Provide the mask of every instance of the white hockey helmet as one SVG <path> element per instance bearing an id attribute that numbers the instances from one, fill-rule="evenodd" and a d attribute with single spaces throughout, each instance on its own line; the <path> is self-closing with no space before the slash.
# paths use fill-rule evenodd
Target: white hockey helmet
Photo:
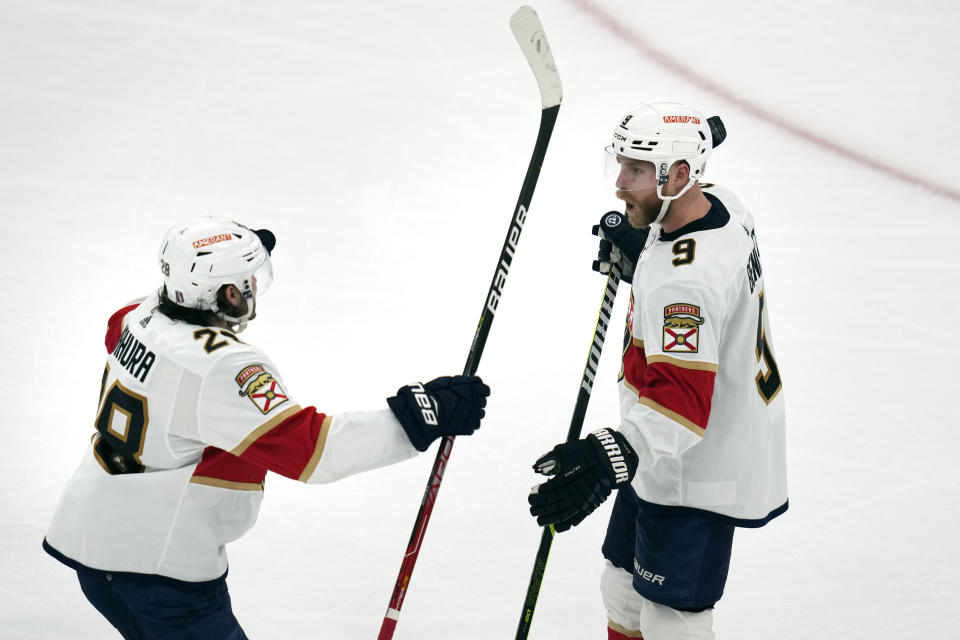
<path id="1" fill-rule="evenodd" d="M 253 312 L 255 296 L 264 293 L 272 283 L 273 275 L 270 253 L 275 245 L 275 236 L 268 230 L 253 230 L 226 218 L 204 217 L 188 223 L 174 226 L 167 231 L 159 248 L 158 258 L 166 289 L 166 294 L 170 301 L 185 308 L 211 310 L 242 331 Z M 228 284 L 236 286 L 248 301 L 247 312 L 239 316 L 230 316 L 218 307 L 217 294 L 221 287 Z"/>
<path id="2" fill-rule="evenodd" d="M 645 102 L 626 113 L 614 130 L 612 144 L 606 148 L 607 177 L 615 176 L 619 170 L 619 156 L 653 163 L 657 176 L 657 195 L 664 203 L 656 222 L 661 221 L 669 202 L 681 196 L 704 174 L 707 161 L 713 148 L 717 147 L 726 136 L 725 127 L 718 116 L 706 118 L 697 110 L 678 102 Z M 688 183 L 674 196 L 663 196 L 662 189 L 669 179 L 669 169 L 675 162 L 685 160 L 691 169 Z"/>

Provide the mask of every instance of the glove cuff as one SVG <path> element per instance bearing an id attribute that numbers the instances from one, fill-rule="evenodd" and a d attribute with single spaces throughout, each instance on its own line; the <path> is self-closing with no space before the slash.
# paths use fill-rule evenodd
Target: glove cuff
<path id="1" fill-rule="evenodd" d="M 439 433 L 434 430 L 428 433 L 415 401 L 409 387 L 404 387 L 398 390 L 398 395 L 387 398 L 388 406 L 400 423 L 412 445 L 420 452 L 426 451 L 435 439 L 439 437 Z"/>
<path id="2" fill-rule="evenodd" d="M 624 436 L 615 430 L 606 428 L 602 428 L 588 435 L 587 440 L 591 442 L 597 451 L 598 456 L 606 470 L 608 480 L 614 485 L 619 485 L 629 483 L 635 475 L 639 459 L 632 447 Z"/>

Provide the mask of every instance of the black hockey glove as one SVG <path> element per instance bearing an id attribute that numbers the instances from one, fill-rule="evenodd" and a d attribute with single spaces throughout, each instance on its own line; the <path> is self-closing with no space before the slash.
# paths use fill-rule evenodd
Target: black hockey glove
<path id="1" fill-rule="evenodd" d="M 600 224 L 592 226 L 592 233 L 600 237 L 598 259 L 593 262 L 592 269 L 603 274 L 609 273 L 612 263 L 620 266 L 622 280 L 632 283 L 632 279 L 636 263 L 645 244 L 649 233 L 649 229 L 635 229 L 624 215 L 615 211 L 609 211 L 601 217 Z"/>
<path id="2" fill-rule="evenodd" d="M 486 398 L 490 393 L 489 387 L 477 376 L 444 376 L 431 381 L 401 387 L 396 395 L 387 399 L 388 405 L 401 424 L 412 444 L 420 451 L 425 451 L 435 439 L 446 436 L 469 435 L 478 428 L 485 412 Z"/>
<path id="3" fill-rule="evenodd" d="M 528 497 L 531 515 L 537 517 L 537 523 L 541 526 L 553 524 L 556 532 L 564 531 L 578 524 L 601 504 L 616 486 L 630 482 L 636 472 L 638 457 L 624 436 L 615 430 L 605 428 L 596 431 L 581 440 L 559 444 L 549 453 L 539 458 L 533 466 L 536 472 L 554 477 L 532 489 Z"/>

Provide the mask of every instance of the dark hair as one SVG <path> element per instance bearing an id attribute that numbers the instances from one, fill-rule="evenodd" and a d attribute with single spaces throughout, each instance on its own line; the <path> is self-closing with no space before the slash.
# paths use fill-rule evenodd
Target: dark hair
<path id="1" fill-rule="evenodd" d="M 205 326 L 212 326 L 217 318 L 217 313 L 209 309 L 190 308 L 179 305 L 174 302 L 167 296 L 165 285 L 159 292 L 159 303 L 156 309 L 172 320 L 177 320 L 196 325 Z M 224 285 L 217 292 L 217 308 L 231 310 L 231 306 L 226 299 L 225 291 L 228 285 Z"/>

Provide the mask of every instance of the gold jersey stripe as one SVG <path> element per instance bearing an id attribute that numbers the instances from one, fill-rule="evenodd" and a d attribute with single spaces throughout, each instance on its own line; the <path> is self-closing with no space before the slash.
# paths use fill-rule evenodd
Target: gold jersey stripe
<path id="1" fill-rule="evenodd" d="M 659 413 L 680 424 L 698 436 L 703 437 L 705 433 L 705 429 L 697 425 L 688 419 L 673 411 L 646 397 L 641 396 L 637 399 L 639 403 L 646 406 Z"/>
<path id="2" fill-rule="evenodd" d="M 309 480 L 318 464 L 323 452 L 329 429 L 333 416 L 327 415 L 323 421 L 320 432 L 318 435 L 315 451 L 299 477 L 298 480 L 305 483 Z"/>
<path id="3" fill-rule="evenodd" d="M 614 631 L 627 637 L 633 639 L 642 640 L 643 636 L 639 630 L 632 630 L 622 626 L 613 621 L 608 619 L 608 627 Z"/>
<path id="4" fill-rule="evenodd" d="M 670 364 L 685 369 L 718 372 L 718 365 L 714 363 L 694 361 L 685 360 L 663 355 L 647 356 L 647 363 L 651 364 L 660 362 Z"/>
<path id="5" fill-rule="evenodd" d="M 299 405 L 295 405 L 282 412 L 263 424 L 253 431 L 236 447 L 229 452 L 232 454 L 239 457 L 258 439 L 281 423 L 281 422 L 302 409 Z"/>
<path id="6" fill-rule="evenodd" d="M 242 491 L 261 491 L 264 486 L 260 483 L 253 483 L 230 481 L 222 479 L 202 476 L 194 476 L 190 478 L 190 483 Z"/>
<path id="7" fill-rule="evenodd" d="M 634 338 L 632 339 L 633 346 L 643 349 L 644 349 L 644 342 L 642 339 Z"/>

